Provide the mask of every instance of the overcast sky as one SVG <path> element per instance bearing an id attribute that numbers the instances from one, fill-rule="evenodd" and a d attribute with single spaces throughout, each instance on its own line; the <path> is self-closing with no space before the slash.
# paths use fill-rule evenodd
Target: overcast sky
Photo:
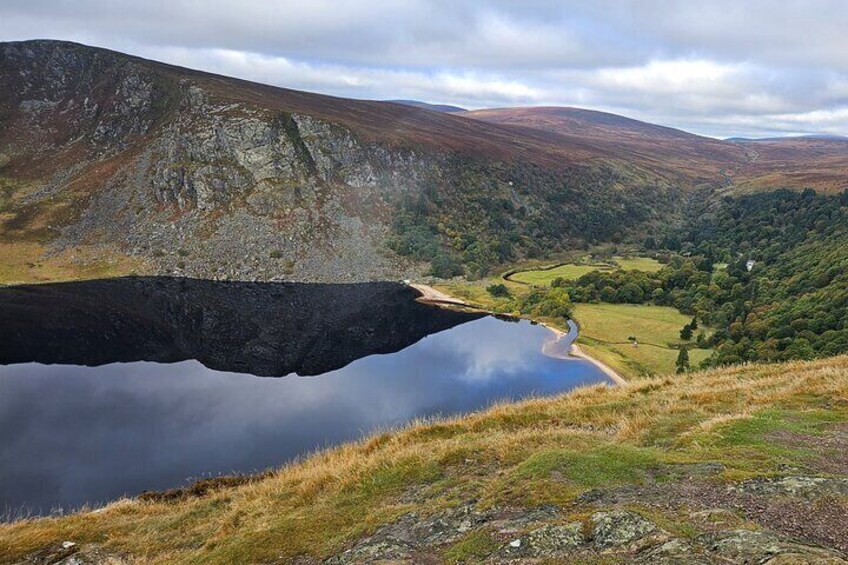
<path id="1" fill-rule="evenodd" d="M 0 40 L 47 38 L 73 40 L 167 62 L 286 87 L 356 98 L 386 99 L 405 98 L 455 104 L 469 108 L 538 105 L 565 105 L 604 110 L 716 137 L 819 133 L 848 134 L 848 2 L 844 0 L 593 0 L 557 1 L 367 0 L 355 1 L 297 0 L 1 0 L 0 5 Z"/>

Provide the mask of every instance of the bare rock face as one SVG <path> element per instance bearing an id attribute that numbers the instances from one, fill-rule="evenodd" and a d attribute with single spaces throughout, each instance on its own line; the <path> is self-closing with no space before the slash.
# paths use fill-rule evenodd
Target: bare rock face
<path id="1" fill-rule="evenodd" d="M 119 553 L 105 550 L 97 544 L 80 544 L 70 541 L 65 541 L 47 547 L 28 556 L 20 565 L 125 565 L 134 561 Z"/>
<path id="2" fill-rule="evenodd" d="M 591 517 L 593 528 L 593 540 L 597 548 L 601 550 L 633 544 L 658 530 L 656 525 L 634 512 L 618 509 L 607 512 L 598 512 Z"/>
<path id="3" fill-rule="evenodd" d="M 636 563 L 672 565 L 699 565 L 733 563 L 782 565 L 787 564 L 846 564 L 844 556 L 834 549 L 811 545 L 767 530 L 749 529 L 712 529 L 683 537 L 665 530 L 643 513 L 616 506 L 603 508 L 582 520 L 566 519 L 566 511 L 553 507 L 523 508 L 492 508 L 482 511 L 470 506 L 459 506 L 426 516 L 410 512 L 324 562 L 334 564 L 377 562 L 419 563 L 442 562 L 453 548 L 462 547 L 465 541 L 474 540 L 474 558 L 467 562 L 506 563 Z"/>

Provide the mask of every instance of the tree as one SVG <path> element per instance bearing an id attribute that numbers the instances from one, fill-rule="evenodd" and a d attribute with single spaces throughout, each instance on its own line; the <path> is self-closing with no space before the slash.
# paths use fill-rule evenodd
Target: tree
<path id="1" fill-rule="evenodd" d="M 443 251 L 434 257 L 431 262 L 431 274 L 436 277 L 445 279 L 460 275 L 463 273 L 462 267 L 456 259 Z"/>
<path id="2" fill-rule="evenodd" d="M 631 282 L 626 284 L 617 291 L 614 296 L 615 301 L 621 303 L 638 304 L 644 302 L 644 293 L 641 287 L 635 283 Z"/>
<path id="3" fill-rule="evenodd" d="M 689 356 L 687 348 L 684 347 L 680 349 L 676 362 L 676 372 L 681 373 L 685 372 L 690 369 L 690 365 Z"/>
<path id="4" fill-rule="evenodd" d="M 692 336 L 692 327 L 688 324 L 684 326 L 680 332 L 680 338 L 683 340 L 687 341 L 691 340 Z"/>
<path id="5" fill-rule="evenodd" d="M 693 317 L 693 318 L 689 325 L 690 326 L 692 330 L 694 330 L 698 329 L 698 326 L 697 317 Z"/>

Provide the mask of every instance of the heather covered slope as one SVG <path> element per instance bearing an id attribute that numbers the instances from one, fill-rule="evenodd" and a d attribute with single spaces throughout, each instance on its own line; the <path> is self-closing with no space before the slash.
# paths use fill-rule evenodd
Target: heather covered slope
<path id="1" fill-rule="evenodd" d="M 836 137 L 800 137 L 757 141 L 746 140 L 738 142 L 748 151 L 751 158 L 743 178 L 739 180 L 740 189 L 746 192 L 755 192 L 777 187 L 809 187 L 821 192 L 837 193 L 848 189 L 848 139 Z"/>
<path id="2" fill-rule="evenodd" d="M 69 555 L 162 563 L 318 563 L 361 563 L 383 559 L 411 562 L 486 562 L 661 563 L 845 563 L 848 546 L 848 435 L 848 357 L 817 361 L 745 366 L 652 379 L 625 387 L 589 387 L 564 396 L 501 406 L 467 417 L 420 425 L 328 451 L 244 485 L 216 490 L 210 482 L 191 490 L 118 502 L 98 511 L 57 518 L 27 520 L 0 526 L 0 563 L 14 563 L 27 558 L 47 564 Z M 77 544 L 62 550 L 63 540 Z"/>
<path id="3" fill-rule="evenodd" d="M 812 188 L 825 192 L 838 192 L 848 188 L 848 143 L 842 138 L 807 137 L 760 140 L 719 140 L 603 112 L 567 107 L 529 107 L 486 109 L 466 112 L 460 115 L 494 124 L 529 128 L 561 136 L 563 145 L 578 139 L 600 153 L 619 158 L 671 176 L 711 182 L 745 191 L 761 191 L 779 188 Z"/>
<path id="4" fill-rule="evenodd" d="M 600 153 L 623 159 L 674 177 L 685 177 L 706 182 L 717 181 L 724 170 L 740 166 L 748 160 L 746 152 L 741 146 L 727 142 L 699 136 L 671 128 L 652 124 L 608 113 L 569 107 L 528 107 L 489 109 L 467 112 L 462 115 L 489 123 L 522 127 L 548 132 L 562 137 L 562 144 L 578 141 L 589 144 Z"/>

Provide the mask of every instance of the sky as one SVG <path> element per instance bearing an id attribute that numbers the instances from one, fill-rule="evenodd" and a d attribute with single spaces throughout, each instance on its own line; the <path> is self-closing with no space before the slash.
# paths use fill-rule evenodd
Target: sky
<path id="1" fill-rule="evenodd" d="M 549 1 L 445 0 L 209 0 L 1 0 L 0 5 L 0 40 L 63 39 L 112 49 L 166 62 L 295 89 L 363 99 L 414 99 L 471 108 L 544 105 L 573 106 L 607 111 L 715 137 L 763 137 L 814 133 L 848 135 L 848 3 L 844 0 L 574 0 Z"/>

